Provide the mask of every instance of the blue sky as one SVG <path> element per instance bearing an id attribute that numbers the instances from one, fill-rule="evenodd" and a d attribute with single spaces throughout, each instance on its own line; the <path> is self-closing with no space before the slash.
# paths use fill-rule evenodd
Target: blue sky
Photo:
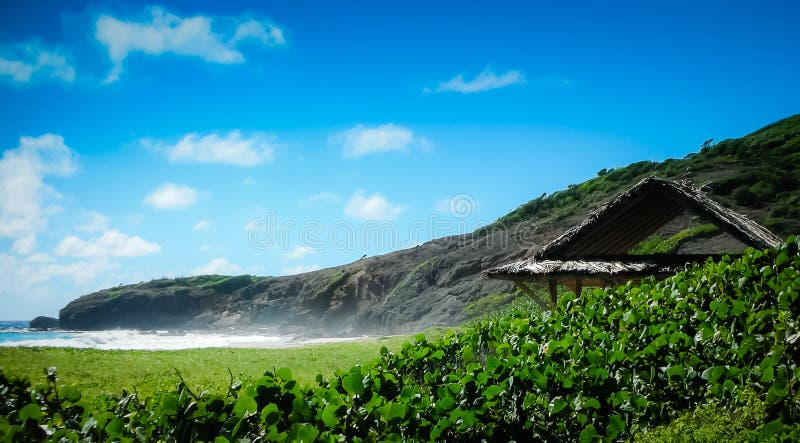
<path id="1" fill-rule="evenodd" d="M 737 137 L 798 111 L 797 2 L 619 2 L 612 5 L 590 2 L 203 2 L 137 3 L 25 1 L 0 4 L 0 286 L 0 317 L 23 320 L 39 314 L 54 315 L 68 301 L 89 291 L 125 283 L 204 273 L 283 275 L 335 265 L 417 244 L 432 238 L 469 231 L 540 195 L 592 177 L 597 171 L 641 160 L 661 160 L 695 151 L 704 140 Z M 376 228 L 388 233 L 381 241 L 370 235 Z"/>

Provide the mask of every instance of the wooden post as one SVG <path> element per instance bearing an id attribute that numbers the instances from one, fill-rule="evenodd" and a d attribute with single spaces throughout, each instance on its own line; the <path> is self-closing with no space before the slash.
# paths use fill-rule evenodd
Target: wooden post
<path id="1" fill-rule="evenodd" d="M 582 292 L 582 279 L 578 278 L 576 278 L 575 281 L 575 294 L 576 296 L 580 296 Z"/>
<path id="2" fill-rule="evenodd" d="M 550 306 L 544 301 L 532 290 L 522 281 L 516 281 L 515 283 L 517 287 L 521 289 L 524 293 L 530 297 L 544 310 L 551 310 L 552 307 Z"/>
<path id="3" fill-rule="evenodd" d="M 550 295 L 552 305 L 555 306 L 557 303 L 557 281 L 554 279 L 548 279 L 548 287 Z"/>

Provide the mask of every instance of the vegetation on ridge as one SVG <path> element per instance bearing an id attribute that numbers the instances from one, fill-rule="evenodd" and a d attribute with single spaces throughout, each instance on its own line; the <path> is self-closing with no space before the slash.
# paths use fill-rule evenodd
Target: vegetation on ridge
<path id="1" fill-rule="evenodd" d="M 708 146 L 682 159 L 669 159 L 662 162 L 641 161 L 621 168 L 599 171 L 597 177 L 548 195 L 543 195 L 522 205 L 485 228 L 482 232 L 535 218 L 555 217 L 559 218 L 571 215 L 603 203 L 645 177 L 654 176 L 675 180 L 687 179 L 712 192 L 714 197 L 728 204 L 759 211 L 764 214 L 762 221 L 782 236 L 800 231 L 800 114 L 778 121 L 742 138 L 725 140 L 713 146 Z"/>

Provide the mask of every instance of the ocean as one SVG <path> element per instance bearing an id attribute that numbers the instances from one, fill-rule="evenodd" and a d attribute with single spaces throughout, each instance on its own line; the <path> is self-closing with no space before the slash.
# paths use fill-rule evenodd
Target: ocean
<path id="1" fill-rule="evenodd" d="M 42 331 L 30 330 L 28 321 L 0 321 L 0 346 L 27 346 L 89 348 L 107 350 L 170 350 L 221 347 L 258 348 L 278 348 L 290 346 L 348 340 L 339 338 L 305 340 L 294 336 L 278 336 L 254 333 L 227 333 L 188 331 L 149 331 L 127 330 L 81 331 Z"/>

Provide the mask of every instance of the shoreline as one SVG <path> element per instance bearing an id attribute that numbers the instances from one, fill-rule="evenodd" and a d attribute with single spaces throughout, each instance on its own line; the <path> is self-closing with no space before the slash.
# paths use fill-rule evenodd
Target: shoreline
<path id="1" fill-rule="evenodd" d="M 97 331 L 38 330 L 22 329 L 0 331 L 0 347 L 35 348 L 64 348 L 110 350 L 145 350 L 149 351 L 220 348 L 253 349 L 280 349 L 393 338 L 399 335 L 371 335 L 322 337 L 293 334 L 281 335 L 266 334 L 262 331 L 192 331 L 182 330 L 178 331 L 156 330 L 144 331 L 128 329 L 101 330 Z"/>

